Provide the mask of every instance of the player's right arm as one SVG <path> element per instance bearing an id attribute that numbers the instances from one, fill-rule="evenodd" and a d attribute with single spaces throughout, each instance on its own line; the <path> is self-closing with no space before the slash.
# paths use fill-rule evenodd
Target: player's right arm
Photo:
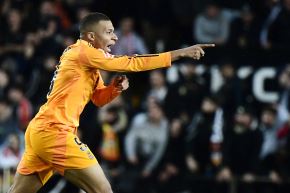
<path id="1" fill-rule="evenodd" d="M 204 49 L 206 48 L 210 48 L 215 46 L 215 44 L 198 44 L 185 48 L 181 49 L 172 51 L 170 52 L 171 56 L 171 60 L 174 61 L 184 57 L 187 57 L 192 58 L 198 60 L 205 55 Z"/>
<path id="2" fill-rule="evenodd" d="M 163 53 L 157 54 L 142 55 L 128 56 L 122 56 L 118 57 L 111 55 L 107 54 L 101 50 L 90 47 L 86 48 L 82 48 L 80 51 L 80 57 L 81 63 L 90 67 L 96 68 L 109 71 L 126 72 L 133 72 L 151 70 L 159 68 L 170 67 L 172 62 L 179 59 L 183 57 L 190 57 L 197 60 L 204 55 L 203 49 L 209 47 L 214 47 L 214 44 L 199 44 L 193 46 L 181 49 Z"/>
<path id="3" fill-rule="evenodd" d="M 168 67 L 171 65 L 171 56 L 169 52 L 159 54 L 145 55 L 123 56 L 114 56 L 106 53 L 100 49 L 91 48 L 87 48 L 80 51 L 80 55 L 81 63 L 91 68 L 95 68 L 103 70 L 121 72 L 134 72 L 150 70 L 159 68 Z"/>

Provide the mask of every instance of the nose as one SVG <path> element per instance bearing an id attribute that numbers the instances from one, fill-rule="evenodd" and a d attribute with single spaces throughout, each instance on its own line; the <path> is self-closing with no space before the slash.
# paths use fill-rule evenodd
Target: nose
<path id="1" fill-rule="evenodd" d="M 114 33 L 113 36 L 112 40 L 113 39 L 115 41 L 119 40 L 118 39 L 117 35 Z"/>

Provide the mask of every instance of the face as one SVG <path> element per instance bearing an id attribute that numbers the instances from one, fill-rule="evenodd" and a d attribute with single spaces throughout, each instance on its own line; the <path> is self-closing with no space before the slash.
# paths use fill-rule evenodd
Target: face
<path id="1" fill-rule="evenodd" d="M 188 76 L 189 77 L 195 74 L 196 74 L 196 66 L 192 64 L 186 64 L 182 66 L 184 68 L 184 72 L 185 76 Z"/>
<path id="2" fill-rule="evenodd" d="M 247 127 L 250 126 L 251 122 L 252 122 L 252 118 L 251 115 L 250 115 L 246 113 L 240 113 L 235 115 L 235 120 L 237 123 Z"/>
<path id="3" fill-rule="evenodd" d="M 13 11 L 10 11 L 8 17 L 8 21 L 9 25 L 13 26 L 15 25 L 19 25 L 21 21 L 21 16 L 19 12 L 20 11 L 15 10 L 11 10 Z"/>
<path id="4" fill-rule="evenodd" d="M 202 104 L 201 108 L 204 113 L 213 113 L 216 109 L 217 108 L 215 103 L 208 99 L 205 99 L 202 103 Z"/>
<path id="5" fill-rule="evenodd" d="M 288 88 L 286 89 L 290 88 L 290 66 L 289 64 L 281 74 L 279 78 L 280 85 L 284 88 Z"/>
<path id="6" fill-rule="evenodd" d="M 57 63 L 57 61 L 55 57 L 51 56 L 50 56 L 46 58 L 44 62 L 44 66 L 47 71 L 53 71 L 55 70 L 55 66 Z"/>
<path id="7" fill-rule="evenodd" d="M 0 88 L 3 88 L 7 86 L 9 82 L 9 78 L 7 74 L 3 71 L 0 70 Z"/>
<path id="8" fill-rule="evenodd" d="M 221 70 L 221 72 L 223 76 L 223 77 L 228 78 L 229 78 L 233 77 L 235 72 L 234 73 L 234 69 L 232 65 L 228 64 L 224 66 L 223 66 Z"/>
<path id="9" fill-rule="evenodd" d="M 121 31 L 125 34 L 126 34 L 130 33 L 133 29 L 134 23 L 132 19 L 130 18 L 126 18 L 122 20 L 120 27 L 121 27 Z"/>
<path id="10" fill-rule="evenodd" d="M 21 98 L 22 100 L 23 95 L 22 91 L 16 88 L 13 88 L 8 91 L 8 96 L 11 101 L 16 102 L 20 102 Z"/>
<path id="11" fill-rule="evenodd" d="M 164 82 L 164 77 L 162 73 L 163 72 L 157 71 L 152 71 L 150 74 L 150 83 L 152 86 L 153 87 L 160 87 L 164 86 L 165 80 Z"/>
<path id="12" fill-rule="evenodd" d="M 171 124 L 170 133 L 172 137 L 178 137 L 181 133 L 182 129 L 182 125 L 180 120 L 176 119 L 174 119 Z"/>
<path id="13" fill-rule="evenodd" d="M 55 9 L 53 3 L 48 1 L 44 1 L 41 5 L 40 7 L 40 11 L 42 15 L 54 15 L 55 13 Z"/>
<path id="14" fill-rule="evenodd" d="M 162 119 L 163 115 L 162 110 L 156 105 L 150 105 L 148 108 L 148 115 L 149 119 L 153 121 L 154 122 L 158 122 Z"/>
<path id="15" fill-rule="evenodd" d="M 217 6 L 213 5 L 208 5 L 206 11 L 206 12 L 208 16 L 208 17 L 213 18 L 217 16 L 218 16 L 219 12 L 219 8 Z"/>
<path id="16" fill-rule="evenodd" d="M 19 149 L 19 145 L 20 143 L 19 139 L 17 135 L 11 134 L 10 136 L 9 134 L 8 143 L 9 147 L 16 151 Z"/>
<path id="17" fill-rule="evenodd" d="M 114 34 L 114 29 L 113 25 L 111 21 L 101 20 L 103 21 L 99 21 L 95 26 L 95 31 L 93 32 L 88 32 L 88 38 L 91 44 L 96 48 L 100 48 L 104 50 L 106 52 L 111 52 L 111 46 L 113 46 L 116 42 L 118 39 L 115 33 Z"/>
<path id="18" fill-rule="evenodd" d="M 275 115 L 272 113 L 268 111 L 264 111 L 262 114 L 261 118 L 262 122 L 266 125 L 273 125 L 275 121 Z"/>
<path id="19" fill-rule="evenodd" d="M 290 11 L 290 0 L 284 0 L 284 5 L 288 11 L 289 9 Z"/>

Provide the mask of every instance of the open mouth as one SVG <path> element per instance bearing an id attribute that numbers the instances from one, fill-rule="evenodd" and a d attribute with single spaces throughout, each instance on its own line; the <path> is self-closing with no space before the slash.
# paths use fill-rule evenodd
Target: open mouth
<path id="1" fill-rule="evenodd" d="M 111 48 L 112 44 L 111 44 L 106 47 L 109 53 L 111 50 Z"/>

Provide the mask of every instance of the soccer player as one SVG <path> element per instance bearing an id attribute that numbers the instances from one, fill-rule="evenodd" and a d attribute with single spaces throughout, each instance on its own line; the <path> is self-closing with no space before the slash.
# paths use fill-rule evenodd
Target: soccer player
<path id="1" fill-rule="evenodd" d="M 70 46 L 63 52 L 51 83 L 47 97 L 47 101 L 40 109 L 28 126 L 25 135 L 25 152 L 18 166 L 13 185 L 10 190 L 10 193 L 35 193 L 42 187 L 53 174 L 53 172 L 57 172 L 64 176 L 67 180 L 89 193 L 112 193 L 111 187 L 96 159 L 87 146 L 80 141 L 76 135 L 80 115 L 85 105 L 91 100 L 97 106 L 104 106 L 129 87 L 128 79 L 124 76 L 118 76 L 106 87 L 100 75 L 99 69 L 110 71 L 122 72 L 143 71 L 166 67 L 170 67 L 171 62 L 183 57 L 190 57 L 194 59 L 200 59 L 204 54 L 203 48 L 213 47 L 213 44 L 202 44 L 164 53 L 148 55 L 120 56 L 114 56 L 110 54 L 111 48 L 118 39 L 114 32 L 114 28 L 112 23 L 106 15 L 99 13 L 91 13 L 82 20 L 80 24 L 80 39 L 74 44 Z"/>

